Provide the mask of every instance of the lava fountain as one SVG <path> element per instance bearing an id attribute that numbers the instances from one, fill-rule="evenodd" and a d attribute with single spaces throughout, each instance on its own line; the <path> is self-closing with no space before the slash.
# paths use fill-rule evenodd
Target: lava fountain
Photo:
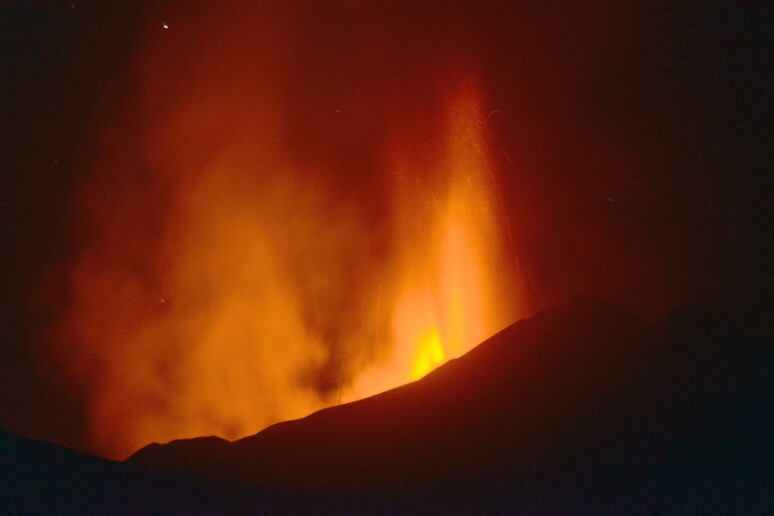
<path id="1" fill-rule="evenodd" d="M 395 193 L 396 217 L 394 222 L 398 261 L 395 277 L 397 288 L 394 303 L 389 312 L 392 344 L 386 362 L 365 371 L 359 376 L 353 391 L 355 397 L 376 393 L 409 380 L 416 380 L 447 360 L 461 355 L 512 321 L 524 310 L 522 294 L 509 287 L 512 274 L 501 238 L 504 215 L 499 211 L 493 168 L 484 135 L 485 118 L 481 114 L 479 91 L 466 86 L 459 89 L 446 103 L 441 151 L 437 160 L 429 166 L 435 186 L 424 191 L 415 189 L 418 165 L 406 157 L 393 164 L 398 186 Z"/>

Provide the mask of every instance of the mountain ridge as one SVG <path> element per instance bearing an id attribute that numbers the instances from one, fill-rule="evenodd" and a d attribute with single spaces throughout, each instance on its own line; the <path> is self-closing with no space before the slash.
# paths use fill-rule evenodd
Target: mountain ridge
<path id="1" fill-rule="evenodd" d="M 0 433 L 0 466 L 15 473 L 0 482 L 0 504 L 22 511 L 143 513 L 152 508 L 191 513 L 246 512 L 260 510 L 284 512 L 362 512 L 447 511 L 479 513 L 483 509 L 546 513 L 578 512 L 611 513 L 632 512 L 771 513 L 772 469 L 770 343 L 752 338 L 698 311 L 674 311 L 660 324 L 648 324 L 606 303 L 583 297 L 557 310 L 547 310 L 507 327 L 461 357 L 452 360 L 417 381 L 362 400 L 322 410 L 297 420 L 279 423 L 233 443 L 213 436 L 148 445 L 122 463 L 91 457 Z"/>
<path id="2" fill-rule="evenodd" d="M 669 507 L 678 502 L 688 507 L 732 507 L 739 503 L 744 479 L 758 478 L 756 468 L 767 463 L 753 458 L 751 448 L 766 443 L 758 415 L 764 405 L 766 374 L 746 353 L 765 350 L 693 311 L 676 312 L 661 325 L 646 323 L 609 304 L 584 296 L 559 309 L 547 310 L 505 328 L 464 355 L 437 368 L 422 379 L 353 403 L 324 409 L 299 420 L 283 422 L 224 446 L 223 454 L 199 453 L 200 440 L 175 444 L 175 453 L 159 454 L 163 447 L 137 452 L 129 461 L 179 471 L 205 479 L 226 478 L 231 482 L 290 487 L 317 493 L 380 493 L 401 499 L 406 494 L 440 503 L 479 490 L 473 498 L 497 500 L 523 498 L 528 507 L 552 506 L 557 492 L 559 507 L 596 507 L 599 499 L 617 508 L 635 505 Z M 190 461 L 191 456 L 206 456 L 214 460 Z M 720 394 L 736 385 L 724 399 Z"/>

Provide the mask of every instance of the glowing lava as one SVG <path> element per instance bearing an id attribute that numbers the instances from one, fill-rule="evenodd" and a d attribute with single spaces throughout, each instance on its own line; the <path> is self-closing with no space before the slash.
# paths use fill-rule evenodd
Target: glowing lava
<path id="1" fill-rule="evenodd" d="M 418 341 L 415 356 L 409 377 L 413 380 L 420 378 L 445 361 L 445 352 L 438 331 L 434 330 Z"/>
<path id="2" fill-rule="evenodd" d="M 494 181 L 484 136 L 484 129 L 477 90 L 467 87 L 451 95 L 447 105 L 444 153 L 429 174 L 439 187 L 407 196 L 404 189 L 409 178 L 426 176 L 412 167 L 420 167 L 401 155 L 397 169 L 398 183 L 396 238 L 405 251 L 396 275 L 398 286 L 391 318 L 393 337 L 392 353 L 387 361 L 363 372 L 358 378 L 351 399 L 373 394 L 423 376 L 447 360 L 461 355 L 518 317 L 521 304 L 518 293 L 508 287 L 510 272 L 501 241 L 500 225 L 501 215 L 497 208 Z"/>

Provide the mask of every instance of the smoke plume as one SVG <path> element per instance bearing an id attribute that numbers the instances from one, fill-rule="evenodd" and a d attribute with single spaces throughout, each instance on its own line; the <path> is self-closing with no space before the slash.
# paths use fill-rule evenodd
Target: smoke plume
<path id="1" fill-rule="evenodd" d="M 63 355 L 67 373 L 86 392 L 91 437 L 96 451 L 120 459 L 149 442 L 213 434 L 232 439 L 251 434 L 270 424 L 415 379 L 450 357 L 456 356 L 520 316 L 526 308 L 519 287 L 522 280 L 498 192 L 497 165 L 489 146 L 486 96 L 475 67 L 459 46 L 448 47 L 456 31 L 438 28 L 408 42 L 393 34 L 404 21 L 379 19 L 381 13 L 339 6 L 303 9 L 265 5 L 255 9 L 226 8 L 184 13 L 149 35 L 137 54 L 118 109 L 106 116 L 93 149 L 92 173 L 73 198 L 81 247 L 70 273 L 71 300 L 61 330 L 69 346 Z"/>

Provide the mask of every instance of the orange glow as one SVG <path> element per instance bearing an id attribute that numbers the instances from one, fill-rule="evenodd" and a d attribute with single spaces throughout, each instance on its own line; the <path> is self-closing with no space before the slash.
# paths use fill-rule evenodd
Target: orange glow
<path id="1" fill-rule="evenodd" d="M 446 126 L 443 157 L 435 165 L 435 178 L 440 177 L 440 188 L 409 197 L 399 189 L 397 201 L 399 216 L 395 226 L 401 246 L 412 251 L 407 261 L 400 264 L 397 276 L 399 285 L 392 314 L 393 343 L 391 357 L 371 369 L 366 368 L 356 381 L 350 399 L 373 394 L 421 377 L 449 359 L 459 356 L 517 318 L 522 307 L 519 293 L 507 287 L 509 271 L 500 242 L 499 216 L 494 198 L 492 174 L 483 136 L 483 121 L 478 104 L 477 91 L 468 86 L 450 97 L 445 118 Z M 414 177 L 413 165 L 400 156 L 399 161 L 403 163 L 396 171 L 399 178 Z"/>
<path id="2" fill-rule="evenodd" d="M 438 82 L 441 103 L 412 103 L 386 89 L 384 94 L 351 92 L 354 114 L 344 116 L 348 105 L 319 107 L 320 100 L 340 94 L 335 88 L 322 94 L 303 76 L 300 80 L 286 68 L 299 48 L 290 31 L 279 30 L 283 14 L 264 11 L 240 21 L 227 38 L 206 18 L 200 28 L 170 30 L 138 56 L 137 95 L 128 105 L 125 120 L 111 120 L 96 150 L 91 176 L 74 201 L 83 233 L 81 252 L 70 271 L 71 299 L 61 327 L 70 348 L 61 360 L 88 398 L 89 422 L 94 449 L 109 457 L 122 458 L 150 442 L 215 434 L 232 440 L 338 402 L 357 399 L 417 379 L 445 361 L 458 356 L 520 316 L 523 307 L 507 254 L 503 251 L 495 174 L 486 143 L 481 90 L 473 78 L 420 77 L 416 83 Z M 380 137 L 363 140 L 363 124 Z M 392 86 L 414 91 L 397 77 Z M 288 84 L 296 85 L 293 97 L 285 93 Z M 256 58 L 255 49 L 273 49 Z M 191 41 L 209 41 L 191 49 Z"/>
<path id="3" fill-rule="evenodd" d="M 438 332 L 434 330 L 430 333 L 418 341 L 417 347 L 410 374 L 410 379 L 415 380 L 423 376 L 445 361 L 445 352 Z"/>

